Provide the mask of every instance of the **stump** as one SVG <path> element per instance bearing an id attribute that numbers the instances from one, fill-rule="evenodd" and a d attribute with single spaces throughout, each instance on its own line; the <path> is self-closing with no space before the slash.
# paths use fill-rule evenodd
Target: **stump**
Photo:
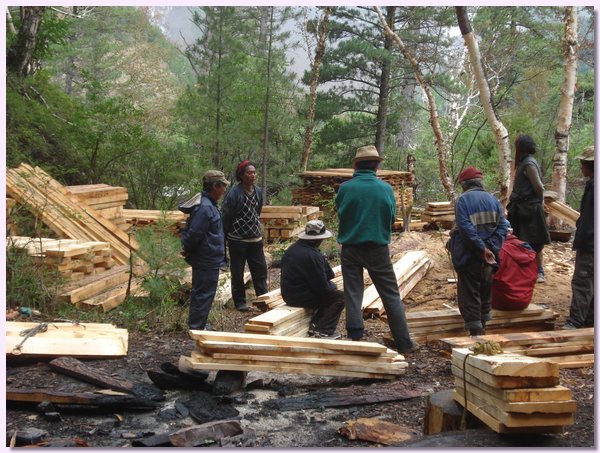
<path id="1" fill-rule="evenodd" d="M 449 389 L 428 395 L 424 421 L 424 434 L 427 435 L 451 431 L 461 431 L 461 421 L 463 414 L 463 408 L 453 398 L 453 390 Z M 482 422 L 467 411 L 466 418 L 466 428 L 479 428 L 484 426 Z"/>

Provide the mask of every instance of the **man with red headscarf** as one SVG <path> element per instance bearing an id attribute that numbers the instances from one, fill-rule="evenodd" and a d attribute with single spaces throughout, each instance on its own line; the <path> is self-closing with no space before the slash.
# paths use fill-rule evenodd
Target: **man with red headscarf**
<path id="1" fill-rule="evenodd" d="M 263 246 L 262 230 L 259 218 L 263 204 L 263 195 L 261 189 L 255 185 L 256 175 L 256 168 L 250 160 L 243 160 L 236 169 L 236 178 L 238 182 L 226 195 L 221 207 L 224 229 L 229 247 L 229 254 L 232 285 L 232 296 L 236 309 L 240 311 L 247 311 L 245 288 L 243 275 L 246 262 L 248 263 L 255 292 L 257 296 L 267 293 L 267 269 Z"/>
<path id="2" fill-rule="evenodd" d="M 491 290 L 493 273 L 499 260 L 498 255 L 506 237 L 509 225 L 504 216 L 504 210 L 498 200 L 483 188 L 483 173 L 475 167 L 468 167 L 459 174 L 458 180 L 464 192 L 456 201 L 455 210 L 455 224 L 450 234 L 450 250 L 453 264 L 458 274 L 458 303 L 461 314 L 465 322 L 465 329 L 472 335 L 485 335 L 485 324 L 491 317 Z"/>

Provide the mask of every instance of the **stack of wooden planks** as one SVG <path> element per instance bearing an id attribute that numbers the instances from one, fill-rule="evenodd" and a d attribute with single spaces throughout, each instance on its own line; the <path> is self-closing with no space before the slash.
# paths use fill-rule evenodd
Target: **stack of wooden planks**
<path id="1" fill-rule="evenodd" d="M 215 370 L 260 371 L 268 372 L 383 379 L 393 379 L 397 376 L 404 374 L 408 365 L 403 356 L 377 343 L 333 340 L 279 336 L 192 330 L 190 334 L 197 344 L 197 349 L 189 356 L 181 356 L 179 362 L 180 369 Z"/>
<path id="2" fill-rule="evenodd" d="M 285 240 L 293 238 L 299 233 L 304 231 L 305 226 L 308 221 L 318 219 L 320 215 L 319 207 L 314 206 L 263 206 L 260 216 L 260 221 L 263 226 L 263 238 L 268 241 L 278 240 L 281 239 Z"/>
<path id="3" fill-rule="evenodd" d="M 34 168 L 24 163 L 15 169 L 8 169 L 6 173 L 7 193 L 20 204 L 25 206 L 60 237 L 88 241 L 109 242 L 115 261 L 119 264 L 125 264 L 129 262 L 130 248 L 137 251 L 138 245 L 134 238 L 131 238 L 116 225 L 99 214 L 85 203 L 74 201 L 66 188 L 52 178 L 39 167 Z"/>
<path id="4" fill-rule="evenodd" d="M 594 366 L 594 328 L 582 328 L 584 329 L 534 332 L 521 332 L 502 334 L 492 334 L 477 337 L 477 340 L 469 337 L 463 337 L 447 338 L 440 341 L 441 349 L 450 354 L 451 349 L 470 347 L 478 341 L 495 341 L 505 350 L 527 356 L 542 358 L 558 363 L 559 368 L 574 368 Z"/>
<path id="5" fill-rule="evenodd" d="M 126 231 L 132 227 L 144 227 L 149 225 L 156 226 L 161 220 L 167 223 L 174 234 L 178 235 L 185 226 L 188 215 L 180 211 L 141 210 L 135 209 L 123 209 L 122 214 L 124 221 L 121 228 Z"/>
<path id="6" fill-rule="evenodd" d="M 281 292 L 280 288 L 276 288 L 276 289 L 257 297 L 251 303 L 261 311 L 266 311 L 276 309 L 274 308 L 286 305 L 281 296 Z M 332 281 L 341 291 L 343 288 L 343 279 L 341 275 L 341 266 L 332 267 L 335 277 Z"/>
<path id="7" fill-rule="evenodd" d="M 248 320 L 244 326 L 244 330 L 249 333 L 275 335 L 294 336 L 303 337 L 307 334 L 312 313 L 312 310 L 298 307 L 292 307 L 284 304 Z"/>
<path id="8" fill-rule="evenodd" d="M 109 220 L 119 227 L 123 226 L 125 222 L 123 215 L 123 208 L 128 198 L 128 190 L 124 187 L 118 187 L 105 184 L 89 184 L 85 185 L 65 186 L 67 192 L 71 195 L 74 200 L 84 203 L 92 208 L 103 217 Z"/>
<path id="9" fill-rule="evenodd" d="M 337 168 L 314 171 L 309 171 L 299 175 L 303 182 L 303 187 L 293 190 L 292 195 L 292 204 L 324 206 L 325 202 L 332 200 L 340 185 L 344 182 L 352 178 L 354 171 L 352 168 Z M 414 176 L 411 172 L 406 172 L 387 170 L 378 170 L 377 173 L 378 178 L 390 184 L 394 190 L 396 201 L 397 217 L 402 218 L 401 212 L 405 209 L 410 209 L 413 202 L 413 192 L 412 187 L 414 183 Z"/>
<path id="10" fill-rule="evenodd" d="M 424 276 L 428 271 L 431 266 L 431 260 L 424 251 L 409 251 L 402 256 L 393 266 L 402 299 L 409 293 Z M 362 303 L 363 316 L 368 317 L 382 315 L 385 311 L 381 300 L 374 285 L 370 285 L 365 290 Z"/>
<path id="11" fill-rule="evenodd" d="M 464 321 L 458 309 L 446 309 L 442 310 L 408 312 L 406 316 L 411 335 L 415 340 L 424 343 L 435 342 L 441 339 L 465 335 Z M 553 311 L 531 303 L 525 310 L 508 311 L 491 309 L 492 319 L 486 323 L 486 330 L 491 333 L 554 330 L 554 322 L 559 315 Z"/>
<path id="12" fill-rule="evenodd" d="M 6 322 L 6 353 L 8 357 L 17 356 L 52 357 L 66 356 L 88 358 L 113 358 L 126 356 L 128 347 L 128 333 L 126 329 L 117 328 L 111 324 L 87 323 L 68 323 L 62 322 L 48 323 L 46 331 L 40 332 L 25 339 L 24 330 L 35 328 L 40 324 L 32 322 Z"/>
<path id="13" fill-rule="evenodd" d="M 432 222 L 447 229 L 452 227 L 455 217 L 454 207 L 451 202 L 429 202 L 421 217 L 424 222 L 432 223 Z"/>
<path id="14" fill-rule="evenodd" d="M 545 206 L 550 214 L 559 219 L 563 221 L 572 227 L 576 227 L 576 222 L 580 215 L 580 213 L 564 203 L 558 200 L 550 198 L 545 198 L 544 201 Z"/>
<path id="15" fill-rule="evenodd" d="M 452 351 L 452 373 L 455 379 L 454 399 L 493 430 L 500 433 L 562 432 L 564 426 L 573 424 L 576 405 L 568 388 L 559 385 L 559 369 L 556 363 L 543 359 L 528 357 L 513 353 L 503 353 L 496 355 L 473 355 L 469 349 L 457 348 Z"/>
<path id="16" fill-rule="evenodd" d="M 42 265 L 52 272 L 57 272 L 62 279 L 78 280 L 93 274 L 97 274 L 113 267 L 114 263 L 109 243 L 72 240 L 60 240 L 48 238 L 35 238 L 20 236 L 9 236 L 7 240 L 7 245 L 26 251 L 33 258 L 34 263 Z"/>

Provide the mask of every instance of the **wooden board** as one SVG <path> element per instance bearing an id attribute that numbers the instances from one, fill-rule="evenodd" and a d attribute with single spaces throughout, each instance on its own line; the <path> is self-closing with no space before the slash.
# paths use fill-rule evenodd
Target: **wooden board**
<path id="1" fill-rule="evenodd" d="M 559 369 L 557 365 L 550 361 L 533 357 L 526 357 L 519 354 L 511 353 L 506 353 L 490 356 L 481 354 L 477 355 L 473 355 L 469 349 L 461 348 L 455 348 L 452 352 L 452 364 L 461 368 L 467 355 L 469 355 L 466 361 L 467 369 L 477 369 L 494 376 L 527 377 L 538 378 L 536 377 L 550 378 L 559 376 Z"/>
<path id="2" fill-rule="evenodd" d="M 128 339 L 127 329 L 120 329 L 110 324 L 83 323 L 79 324 L 63 323 L 49 323 L 47 331 L 39 333 L 29 338 L 23 343 L 19 356 L 33 356 L 52 357 L 65 356 L 90 358 L 95 357 L 121 357 L 127 355 Z M 22 342 L 23 338 L 20 334 L 23 330 L 36 327 L 39 323 L 6 322 L 6 356 L 12 356 L 17 345 Z"/>

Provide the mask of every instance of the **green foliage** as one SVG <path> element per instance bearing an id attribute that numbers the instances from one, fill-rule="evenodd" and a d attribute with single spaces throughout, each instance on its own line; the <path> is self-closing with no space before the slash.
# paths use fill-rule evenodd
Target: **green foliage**
<path id="1" fill-rule="evenodd" d="M 56 313 L 55 302 L 58 288 L 65 283 L 58 273 L 51 271 L 39 261 L 35 261 L 24 250 L 12 246 L 8 241 L 6 252 L 6 307 L 27 307 L 51 314 Z"/>

